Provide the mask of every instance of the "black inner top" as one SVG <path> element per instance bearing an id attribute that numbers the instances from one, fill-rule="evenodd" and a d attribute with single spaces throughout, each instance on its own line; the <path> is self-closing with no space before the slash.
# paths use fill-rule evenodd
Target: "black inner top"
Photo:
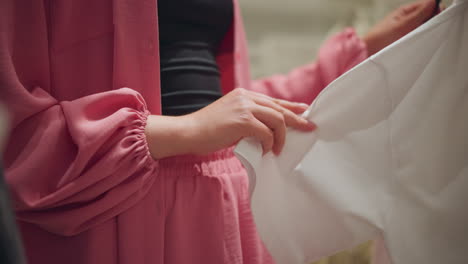
<path id="1" fill-rule="evenodd" d="M 233 19 L 233 0 L 158 0 L 160 49 L 162 111 L 164 115 L 184 115 L 199 110 L 222 96 L 219 69 L 215 59 L 217 50 L 221 41 L 229 29 Z"/>

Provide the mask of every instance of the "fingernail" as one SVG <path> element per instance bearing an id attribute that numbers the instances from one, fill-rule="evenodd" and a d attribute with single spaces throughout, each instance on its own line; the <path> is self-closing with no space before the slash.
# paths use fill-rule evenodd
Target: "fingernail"
<path id="1" fill-rule="evenodd" d="M 308 126 L 309 129 L 314 130 L 318 127 L 317 126 L 316 124 L 312 122 L 307 120 Z"/>
<path id="2" fill-rule="evenodd" d="M 308 108 L 309 106 L 309 105 L 304 103 L 300 103 L 298 104 L 302 107 Z"/>
<path id="3" fill-rule="evenodd" d="M 274 150 L 273 153 L 275 156 L 279 156 L 281 152 L 281 149 L 277 149 L 279 150 Z"/>

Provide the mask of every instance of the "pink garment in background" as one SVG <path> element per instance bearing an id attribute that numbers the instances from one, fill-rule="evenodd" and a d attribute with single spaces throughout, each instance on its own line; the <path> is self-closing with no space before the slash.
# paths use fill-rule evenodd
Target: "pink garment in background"
<path id="1" fill-rule="evenodd" d="M 0 2 L 0 96 L 8 106 L 12 117 L 12 131 L 5 155 L 6 177 L 14 199 L 16 212 L 30 264 L 123 263 L 268 263 L 268 256 L 258 239 L 248 204 L 247 175 L 229 149 L 203 157 L 176 157 L 159 161 L 152 160 L 148 152 L 144 132 L 147 114 L 160 114 L 159 60 L 156 1 L 94 0 L 61 1 L 5 0 Z M 368 56 L 364 45 L 351 28 L 339 34 L 326 43 L 320 52 L 318 61 L 283 76 L 276 76 L 255 82 L 251 85 L 246 44 L 238 4 L 235 0 L 235 18 L 232 30 L 226 36 L 217 59 L 221 69 L 224 93 L 236 87 L 243 87 L 281 98 L 310 103 L 323 87 Z"/>

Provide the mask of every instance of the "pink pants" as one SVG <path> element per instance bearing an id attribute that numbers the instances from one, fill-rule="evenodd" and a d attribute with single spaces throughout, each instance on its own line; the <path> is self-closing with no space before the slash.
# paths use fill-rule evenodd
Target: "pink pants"
<path id="1" fill-rule="evenodd" d="M 116 263 L 131 264 L 268 264 L 274 263 L 258 236 L 249 205 L 248 178 L 244 168 L 233 154 L 232 149 L 227 149 L 204 157 L 182 156 L 160 160 L 160 169 L 147 195 L 135 205 L 117 216 L 86 231 L 73 236 L 59 236 L 48 232 L 32 224 L 21 222 L 21 227 L 29 263 L 34 264 L 112 264 Z"/>
<path id="2" fill-rule="evenodd" d="M 266 264 L 273 263 L 271 257 L 263 245 L 257 233 L 250 207 L 248 187 L 248 176 L 242 165 L 234 155 L 231 148 L 206 156 L 181 156 L 160 160 L 160 177 L 164 182 L 164 191 L 163 214 L 165 218 L 165 227 L 164 244 L 157 247 L 164 247 L 164 264 L 197 263 L 221 263 Z"/>

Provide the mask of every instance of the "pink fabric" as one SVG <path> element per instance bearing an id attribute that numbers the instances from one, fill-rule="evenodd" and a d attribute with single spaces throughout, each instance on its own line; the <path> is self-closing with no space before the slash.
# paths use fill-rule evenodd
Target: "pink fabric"
<path id="1" fill-rule="evenodd" d="M 165 253 L 165 263 L 272 263 L 271 258 L 261 243 L 257 233 L 250 209 L 249 199 L 248 178 L 244 169 L 239 161 L 234 155 L 232 149 L 227 149 L 205 157 L 182 156 L 160 161 L 161 171 L 160 178 L 164 178 L 165 194 L 166 199 L 164 208 L 166 219 L 165 231 L 168 235 L 163 246 L 168 249 Z M 204 221 L 195 221 L 200 218 L 200 214 L 210 216 Z M 219 243 L 221 235 L 223 243 Z"/>
<path id="2" fill-rule="evenodd" d="M 160 114 L 159 61 L 156 0 L 91 0 L 61 1 L 5 0 L 0 2 L 0 97 L 8 105 L 12 118 L 12 131 L 5 155 L 6 178 L 11 190 L 28 257 L 30 264 L 81 263 L 217 263 L 222 258 L 224 263 L 269 263 L 256 235 L 245 195 L 246 175 L 241 170 L 230 173 L 215 169 L 215 163 L 204 162 L 201 168 L 219 174 L 212 178 L 190 171 L 178 170 L 179 177 L 172 177 L 167 161 L 153 161 L 148 152 L 144 131 L 147 114 Z M 317 63 L 297 70 L 289 75 L 265 80 L 251 85 L 244 34 L 238 4 L 236 0 L 234 27 L 226 36 L 218 58 L 221 68 L 223 90 L 227 92 L 239 86 L 264 92 L 277 97 L 295 99 L 308 95 L 309 101 L 329 82 L 366 57 L 365 49 L 352 30 L 342 33 L 322 48 Z M 226 166 L 237 166 L 231 157 L 225 157 Z M 178 262 L 191 257 L 198 260 Z M 212 198 L 223 201 L 207 201 Z"/>
<path id="3" fill-rule="evenodd" d="M 23 232 L 28 234 L 27 245 L 29 259 L 34 263 L 169 263 L 272 263 L 271 257 L 264 248 L 257 234 L 250 210 L 248 188 L 248 178 L 244 169 L 233 153 L 231 148 L 202 157 L 190 156 L 182 156 L 159 160 L 159 173 L 147 196 L 134 206 L 121 215 L 114 221 L 110 221 L 93 228 L 93 232 L 83 232 L 74 237 L 53 236 L 30 224 L 23 224 Z M 49 243 L 42 243 L 45 236 Z"/>
<path id="4" fill-rule="evenodd" d="M 366 47 L 363 41 L 360 39 L 352 28 L 347 29 L 329 39 L 321 48 L 318 55 L 318 60 L 314 63 L 297 68 L 286 75 L 278 75 L 254 81 L 251 89 L 255 91 L 271 95 L 271 96 L 297 102 L 301 102 L 310 104 L 322 90 L 325 87 L 338 77 L 368 57 Z"/>

